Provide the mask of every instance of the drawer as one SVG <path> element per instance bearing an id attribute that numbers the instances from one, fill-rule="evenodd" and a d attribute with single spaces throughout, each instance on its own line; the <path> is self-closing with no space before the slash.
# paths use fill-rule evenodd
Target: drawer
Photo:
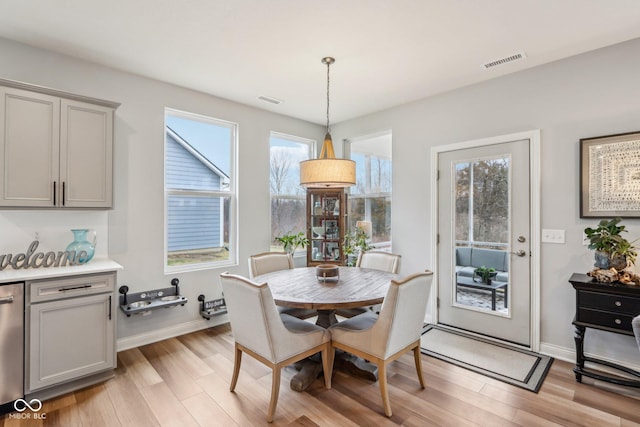
<path id="1" fill-rule="evenodd" d="M 78 276 L 68 276 L 58 279 L 51 279 L 27 282 L 28 289 L 29 302 L 34 303 L 103 293 L 115 291 L 115 273 L 101 273 Z"/>
<path id="2" fill-rule="evenodd" d="M 640 313 L 640 298 L 636 298 L 627 296 L 622 296 L 613 294 L 584 291 L 578 291 L 578 306 L 581 308 L 589 308 L 633 315 L 636 315 Z"/>
<path id="3" fill-rule="evenodd" d="M 631 322 L 634 316 L 632 315 L 620 314 L 612 312 L 582 308 L 579 307 L 576 320 L 580 322 L 591 324 L 595 326 L 600 326 L 622 331 L 632 331 L 632 327 Z"/>

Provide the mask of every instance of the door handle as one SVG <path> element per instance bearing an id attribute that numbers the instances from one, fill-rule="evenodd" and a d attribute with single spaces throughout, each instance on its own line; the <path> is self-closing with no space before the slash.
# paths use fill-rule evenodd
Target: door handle
<path id="1" fill-rule="evenodd" d="M 12 295 L 6 297 L 0 298 L 0 304 L 6 304 L 13 303 L 14 301 L 14 296 Z"/>
<path id="2" fill-rule="evenodd" d="M 518 257 L 522 257 L 526 256 L 526 251 L 524 250 L 519 250 L 515 252 L 511 252 L 511 254 L 517 255 Z"/>

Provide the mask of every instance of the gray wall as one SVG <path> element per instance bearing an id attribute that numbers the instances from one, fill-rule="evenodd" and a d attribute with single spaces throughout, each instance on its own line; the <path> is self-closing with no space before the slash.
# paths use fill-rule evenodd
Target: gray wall
<path id="1" fill-rule="evenodd" d="M 190 299 L 186 306 L 153 312 L 150 316 L 128 318 L 119 313 L 117 335 L 121 349 L 216 324 L 216 320 L 206 321 L 199 314 L 197 296 L 202 293 L 209 299 L 220 297 L 219 273 L 226 271 L 248 275 L 247 259 L 250 254 L 268 251 L 270 246 L 269 140 L 271 130 L 320 141 L 324 134 L 324 127 L 167 84 L 33 48 L 0 38 L 0 77 L 122 103 L 116 112 L 114 158 L 114 208 L 107 212 L 0 211 L 0 225 L 3 236 L 0 249 L 9 251 L 24 251 L 33 238 L 33 232 L 39 229 L 43 248 L 64 248 L 73 239 L 69 229 L 79 226 L 99 229 L 97 255 L 107 255 L 125 267 L 118 275 L 118 285 L 127 284 L 132 292 L 170 286 L 172 277 L 180 277 L 182 293 Z M 238 168 L 239 264 L 227 268 L 168 275 L 164 274 L 164 111 L 166 107 L 239 123 Z"/>
<path id="2" fill-rule="evenodd" d="M 430 185 L 430 149 L 434 146 L 537 129 L 541 129 L 541 228 L 566 229 L 566 244 L 541 244 L 541 350 L 562 357 L 573 359 L 573 329 L 571 323 L 574 313 L 575 298 L 573 289 L 567 281 L 573 272 L 586 272 L 591 268 L 593 255 L 582 243 L 582 230 L 599 220 L 579 219 L 579 138 L 640 131 L 640 38 L 632 41 L 584 54 L 401 106 L 332 126 L 333 140 L 337 141 L 386 129 L 393 130 L 393 251 L 403 255 L 403 271 L 432 268 L 430 217 L 431 202 Z M 585 351 L 640 366 L 638 349 L 632 337 L 589 331 L 586 338 Z M 635 218 L 623 221 L 628 227 L 630 240 L 640 237 L 640 221 Z"/>
<path id="3" fill-rule="evenodd" d="M 567 280 L 573 272 L 584 272 L 590 268 L 592 255 L 581 242 L 582 230 L 596 221 L 579 219 L 578 201 L 578 150 L 579 138 L 640 130 L 640 39 L 621 44 L 412 103 L 332 126 L 334 142 L 387 129 L 393 129 L 393 251 L 403 254 L 402 273 L 431 268 L 430 191 L 430 150 L 432 146 L 541 128 L 542 152 L 542 228 L 566 229 L 566 245 L 542 244 L 541 337 L 543 351 L 569 359 L 573 357 L 572 321 L 575 295 Z M 125 267 L 119 275 L 119 284 L 128 284 L 133 292 L 167 286 L 172 276 L 163 275 L 163 177 L 164 107 L 169 107 L 239 123 L 239 265 L 228 270 L 247 275 L 247 255 L 267 250 L 270 242 L 269 205 L 269 131 L 276 131 L 318 140 L 324 135 L 322 127 L 144 78 L 120 72 L 0 39 L 0 76 L 123 103 L 116 113 L 115 146 L 115 208 L 108 212 L 108 225 L 100 214 L 56 215 L 58 234 L 51 232 L 52 239 L 67 235 L 59 245 L 69 243 L 68 222 L 93 221 L 100 230 L 108 227 L 109 256 Z M 118 335 L 120 348 L 211 325 L 198 317 L 197 295 L 219 296 L 218 269 L 177 275 L 190 302 L 183 308 L 164 310 L 144 318 L 118 318 Z M 585 349 L 598 355 L 639 365 L 638 351 L 633 338 L 589 331 Z M 47 214 L 36 212 L 16 218 L 19 213 L 0 212 L 0 223 L 15 240 L 2 242 L 22 249 L 31 241 L 27 238 L 33 228 L 49 226 Z M 632 238 L 640 236 L 640 220 L 626 220 Z M 335 144 L 339 156 L 343 148 Z"/>

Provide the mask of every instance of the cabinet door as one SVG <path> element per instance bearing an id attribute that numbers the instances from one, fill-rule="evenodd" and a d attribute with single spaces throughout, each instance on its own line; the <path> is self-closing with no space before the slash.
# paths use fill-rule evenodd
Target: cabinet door
<path id="1" fill-rule="evenodd" d="M 59 174 L 59 125 L 60 103 L 59 98 L 17 89 L 0 87 L 1 102 L 0 107 L 0 206 L 41 207 L 53 207 L 57 201 L 56 186 Z"/>
<path id="2" fill-rule="evenodd" d="M 115 317 L 112 294 L 101 294 L 87 297 L 66 299 L 31 305 L 29 309 L 29 335 L 26 365 L 29 369 L 25 381 L 28 392 L 74 379 L 115 367 Z"/>
<path id="3" fill-rule="evenodd" d="M 62 197 L 60 205 L 67 207 L 92 207 L 101 208 L 112 207 L 112 163 L 113 123 L 114 109 L 76 101 L 63 99 L 61 104 L 60 175 Z"/>

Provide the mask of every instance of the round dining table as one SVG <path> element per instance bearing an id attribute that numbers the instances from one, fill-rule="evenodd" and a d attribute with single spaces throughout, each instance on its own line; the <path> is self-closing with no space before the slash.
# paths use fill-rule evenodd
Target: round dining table
<path id="1" fill-rule="evenodd" d="M 276 305 L 295 308 L 316 310 L 318 315 L 316 324 L 326 328 L 338 322 L 335 310 L 365 307 L 382 303 L 387 292 L 392 279 L 397 279 L 399 275 L 378 270 L 354 267 L 339 266 L 337 277 L 324 278 L 318 275 L 316 267 L 308 267 L 280 270 L 256 276 L 251 280 L 260 283 L 268 283 Z M 337 353 L 334 367 L 344 369 L 351 374 L 375 381 L 377 380 L 377 370 L 376 366 L 354 356 Z M 297 391 L 304 391 L 321 372 L 321 364 L 316 361 L 301 364 L 300 371 L 291 379 L 291 388 Z"/>
<path id="2" fill-rule="evenodd" d="M 337 278 L 323 278 L 318 276 L 316 267 L 308 267 L 280 270 L 253 277 L 253 281 L 268 284 L 276 304 L 282 306 L 304 309 L 313 309 L 318 311 L 318 317 L 317 324 L 326 328 L 337 322 L 335 311 L 341 309 L 349 309 L 369 306 L 381 303 L 385 297 L 392 279 L 400 277 L 399 275 L 378 270 L 354 267 L 344 267 L 340 266 Z"/>

